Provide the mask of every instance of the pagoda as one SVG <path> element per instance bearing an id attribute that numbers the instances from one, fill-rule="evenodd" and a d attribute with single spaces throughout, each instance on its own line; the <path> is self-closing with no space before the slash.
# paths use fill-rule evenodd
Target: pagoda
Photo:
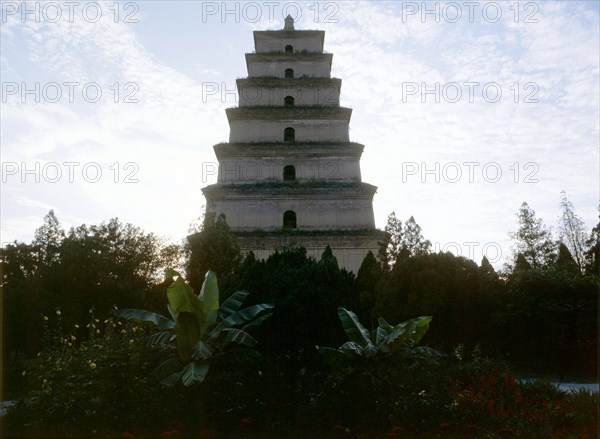
<path id="1" fill-rule="evenodd" d="M 228 225 L 237 237 L 242 252 L 253 251 L 257 258 L 266 258 L 278 248 L 293 245 L 305 247 L 310 256 L 319 257 L 327 245 L 331 246 L 340 266 L 356 273 L 363 259 L 369 250 L 376 254 L 383 233 L 375 228 L 372 200 L 377 188 L 361 181 L 360 160 L 364 145 L 349 140 L 349 125 L 352 109 L 340 107 L 341 79 L 331 77 L 332 54 L 323 52 L 325 31 L 316 30 L 294 30 L 294 20 L 288 15 L 283 30 L 267 31 L 254 31 L 255 52 L 246 54 L 248 77 L 236 80 L 240 106 L 226 109 L 230 129 L 229 142 L 213 146 L 219 163 L 218 182 L 202 189 L 207 202 L 206 211 L 225 215 Z"/>

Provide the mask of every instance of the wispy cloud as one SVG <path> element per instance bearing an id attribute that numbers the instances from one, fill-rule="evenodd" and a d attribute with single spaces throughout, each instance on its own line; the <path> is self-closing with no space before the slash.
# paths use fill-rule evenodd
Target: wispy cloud
<path id="1" fill-rule="evenodd" d="M 325 49 L 334 54 L 332 75 L 342 78 L 342 104 L 354 108 L 350 138 L 367 145 L 361 162 L 363 179 L 380 187 L 375 198 L 376 222 L 383 228 L 387 214 L 394 209 L 402 219 L 413 214 L 434 242 L 500 242 L 507 252 L 507 232 L 515 227 L 515 212 L 526 199 L 549 224 L 556 220 L 560 190 L 566 189 L 589 227 L 596 223 L 598 196 L 599 76 L 598 9 L 587 2 L 538 2 L 537 23 L 524 23 L 523 9 L 517 23 L 507 2 L 502 19 L 493 24 L 479 18 L 472 23 L 464 18 L 456 23 L 403 15 L 403 2 L 340 2 L 333 17 L 338 23 L 325 22 L 325 3 L 319 3 L 319 20 L 315 20 L 314 4 L 307 4 L 297 28 L 325 29 Z M 179 240 L 185 235 L 188 223 L 200 214 L 204 201 L 199 188 L 215 180 L 202 172 L 203 163 L 215 163 L 212 145 L 229 137 L 224 109 L 234 103 L 219 94 L 206 96 L 206 83 L 234 89 L 234 78 L 245 76 L 246 71 L 232 71 L 233 59 L 241 66 L 245 49 L 230 42 L 245 41 L 252 47 L 251 29 L 280 29 L 283 17 L 251 23 L 205 23 L 180 14 L 198 15 L 198 6 L 186 3 L 142 2 L 137 24 L 101 20 L 97 23 L 84 22 L 36 23 L 13 17 L 2 27 L 2 81 L 99 83 L 104 97 L 98 104 L 85 101 L 79 88 L 74 103 L 21 103 L 18 96 L 2 104 L 2 161 L 32 165 L 58 162 L 98 163 L 105 177 L 93 184 L 80 178 L 74 182 L 23 184 L 18 175 L 3 183 L 3 235 L 26 240 L 34 232 L 29 223 L 42 209 L 53 207 L 72 221 L 97 222 L 115 216 Z M 205 52 L 185 52 L 177 67 L 164 54 L 163 46 L 176 48 L 183 44 L 175 35 L 210 44 L 219 55 L 209 58 Z M 423 164 L 430 169 L 450 163 L 459 163 L 463 178 L 455 183 L 421 174 Z M 449 93 L 455 90 L 449 84 L 458 83 L 464 95 L 454 104 L 422 92 L 437 85 Z M 497 83 L 503 95 L 498 103 L 487 102 L 481 88 L 487 83 Z M 496 183 L 481 171 L 489 162 L 499 166 L 503 175 Z M 137 183 L 124 183 L 126 163 L 135 163 Z M 468 181 L 466 162 L 479 162 L 473 181 Z M 465 82 L 479 82 L 471 103 Z M 406 163 L 417 163 L 418 174 L 406 175 Z M 408 85 L 420 87 L 416 94 L 409 94 Z M 140 102 L 123 103 L 128 94 Z M 524 103 L 527 96 L 539 102 Z M 539 181 L 525 184 L 526 177 Z"/>

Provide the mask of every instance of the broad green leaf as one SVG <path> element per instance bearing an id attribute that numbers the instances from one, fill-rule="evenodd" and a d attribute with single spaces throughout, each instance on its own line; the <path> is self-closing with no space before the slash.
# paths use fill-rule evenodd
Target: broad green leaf
<path id="1" fill-rule="evenodd" d="M 222 322 L 229 326 L 236 326 L 247 323 L 251 321 L 261 314 L 274 308 L 274 305 L 264 304 L 258 304 L 247 307 L 236 312 L 227 318 Z"/>
<path id="2" fill-rule="evenodd" d="M 266 312 L 252 320 L 247 324 L 243 326 L 242 325 L 242 329 L 246 331 L 251 328 L 259 326 L 266 320 L 272 316 L 272 312 Z"/>
<path id="3" fill-rule="evenodd" d="M 164 346 L 173 341 L 176 337 L 172 332 L 168 331 L 161 331 L 163 332 L 158 332 L 150 336 L 146 344 L 146 345 L 150 347 L 155 345 Z"/>
<path id="4" fill-rule="evenodd" d="M 156 382 L 164 380 L 167 377 L 181 370 L 183 366 L 180 360 L 176 357 L 171 357 L 163 362 L 159 365 L 150 373 L 149 378 L 152 381 Z"/>
<path id="5" fill-rule="evenodd" d="M 182 277 L 179 272 L 173 269 L 170 268 L 166 270 L 165 275 L 165 281 L 173 281 L 173 278 L 177 277 L 181 278 Z"/>
<path id="6" fill-rule="evenodd" d="M 209 369 L 209 364 L 199 361 L 194 361 L 186 365 L 181 374 L 181 378 L 182 382 L 185 386 L 189 386 L 196 383 L 201 384 L 206 377 L 207 373 Z"/>
<path id="7" fill-rule="evenodd" d="M 176 316 L 170 304 L 167 303 L 167 308 L 174 322 L 176 321 Z"/>
<path id="8" fill-rule="evenodd" d="M 230 316 L 241 308 L 241 306 L 249 294 L 249 292 L 245 291 L 238 291 L 233 294 L 229 297 L 220 305 L 219 316 L 219 320 L 222 320 Z"/>
<path id="9" fill-rule="evenodd" d="M 413 319 L 414 323 L 410 325 L 412 330 L 410 337 L 413 343 L 414 344 L 418 344 L 421 339 L 428 330 L 429 328 L 429 324 L 432 320 L 432 316 L 423 316 Z"/>
<path id="10" fill-rule="evenodd" d="M 386 331 L 390 332 L 391 331 L 395 328 L 389 324 L 383 317 L 379 317 L 378 321 L 379 327 L 380 327 Z"/>
<path id="11" fill-rule="evenodd" d="M 358 344 L 354 342 L 348 341 L 338 348 L 342 352 L 347 355 L 351 353 L 351 356 L 356 356 L 356 355 L 364 357 L 369 358 L 379 353 L 377 347 L 371 344 L 363 348 Z"/>
<path id="12" fill-rule="evenodd" d="M 395 326 L 393 331 L 386 337 L 385 343 L 389 345 L 390 349 L 394 351 L 408 343 L 409 345 L 413 346 L 419 342 L 422 337 L 427 331 L 429 327 L 429 323 L 433 318 L 430 316 L 422 316 L 401 323 Z"/>
<path id="13" fill-rule="evenodd" d="M 217 325 L 210 335 L 212 337 L 217 336 L 223 329 L 242 325 L 251 322 L 260 315 L 273 309 L 273 305 L 263 304 L 258 304 L 243 309 L 232 314 Z"/>
<path id="14" fill-rule="evenodd" d="M 190 361 L 193 348 L 200 339 L 201 337 L 200 327 L 195 316 L 191 313 L 183 311 L 179 313 L 176 330 L 177 336 L 177 346 L 179 357 L 182 362 L 186 363 Z"/>
<path id="15" fill-rule="evenodd" d="M 211 325 L 216 324 L 219 310 L 219 289 L 216 275 L 213 271 L 208 271 L 205 276 L 205 278 L 199 295 L 199 299 L 202 303 L 205 317 L 205 321 L 203 325 L 203 332 Z"/>
<path id="16" fill-rule="evenodd" d="M 212 349 L 203 341 L 199 341 L 194 347 L 192 353 L 192 358 L 195 360 L 206 360 L 210 358 L 213 354 Z"/>
<path id="17" fill-rule="evenodd" d="M 176 372 L 163 379 L 160 383 L 160 384 L 166 387 L 171 387 L 175 386 L 180 379 L 182 375 L 182 372 Z"/>
<path id="18" fill-rule="evenodd" d="M 390 333 L 389 331 L 385 329 L 381 326 L 379 326 L 376 331 L 376 340 L 375 342 L 377 346 L 380 346 L 385 343 L 386 336 L 387 337 Z"/>
<path id="19" fill-rule="evenodd" d="M 381 348 L 387 352 L 392 352 L 402 347 L 405 347 L 405 343 L 408 338 L 409 332 L 407 328 L 408 322 L 403 322 L 393 327 L 392 331 L 388 333 L 380 344 Z"/>
<path id="20" fill-rule="evenodd" d="M 368 332 L 360 322 L 355 314 L 351 311 L 349 311 L 342 307 L 338 308 L 338 314 L 342 324 L 343 329 L 350 340 L 351 341 L 356 343 L 362 347 L 368 349 L 374 346 L 371 340 Z"/>
<path id="21" fill-rule="evenodd" d="M 366 354 L 365 353 L 362 347 L 357 343 L 350 341 L 347 342 L 340 346 L 339 350 L 343 352 L 344 353 L 351 352 L 360 356 L 364 356 Z"/>
<path id="22" fill-rule="evenodd" d="M 251 347 L 255 346 L 257 342 L 253 337 L 243 330 L 236 328 L 227 328 L 220 332 L 219 340 L 222 344 L 222 346 L 232 343 L 242 344 Z"/>
<path id="23" fill-rule="evenodd" d="M 194 293 L 192 288 L 180 277 L 167 288 L 167 296 L 173 312 L 179 322 L 179 315 L 183 312 L 190 313 L 195 316 L 198 323 L 198 327 L 201 328 L 205 320 L 202 303 Z"/>
<path id="24" fill-rule="evenodd" d="M 112 314 L 118 317 L 132 319 L 142 322 L 150 322 L 156 325 L 161 330 L 166 330 L 175 328 L 175 322 L 160 314 L 143 310 L 135 309 L 119 309 L 115 311 Z"/>

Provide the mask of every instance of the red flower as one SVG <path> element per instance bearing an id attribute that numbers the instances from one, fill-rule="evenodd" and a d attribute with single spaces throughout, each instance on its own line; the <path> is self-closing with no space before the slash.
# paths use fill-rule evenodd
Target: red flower
<path id="1" fill-rule="evenodd" d="M 445 423 L 441 423 L 439 427 L 443 432 L 447 432 L 450 428 L 450 426 L 449 424 L 444 422 Z"/>
<path id="2" fill-rule="evenodd" d="M 241 419 L 240 423 L 240 427 L 244 428 L 245 427 L 249 426 L 252 422 L 252 418 L 250 417 L 246 417 L 242 419 Z"/>
<path id="3" fill-rule="evenodd" d="M 515 393 L 515 401 L 518 405 L 521 402 L 522 398 L 521 399 L 521 394 L 519 390 L 518 389 Z"/>

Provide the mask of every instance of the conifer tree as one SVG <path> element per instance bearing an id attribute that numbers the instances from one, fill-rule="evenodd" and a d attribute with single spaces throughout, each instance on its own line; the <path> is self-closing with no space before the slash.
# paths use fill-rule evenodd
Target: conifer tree
<path id="1" fill-rule="evenodd" d="M 544 225 L 542 219 L 537 218 L 533 209 L 525 202 L 523 202 L 517 215 L 519 226 L 518 230 L 510 235 L 512 239 L 516 240 L 515 250 L 516 256 L 521 255 L 528 263 L 533 268 L 541 268 L 546 267 L 554 260 L 555 256 L 554 251 L 555 247 L 552 241 L 551 231 Z"/>
<path id="2" fill-rule="evenodd" d="M 562 211 L 559 220 L 559 240 L 567 247 L 579 270 L 583 271 L 585 264 L 585 253 L 586 243 L 589 238 L 583 221 L 574 211 L 573 204 L 568 199 L 565 191 L 562 190 L 560 206 Z"/>
<path id="3" fill-rule="evenodd" d="M 431 249 L 431 242 L 423 237 L 420 226 L 416 222 L 413 216 L 409 216 L 411 217 L 405 222 L 404 233 L 402 242 L 403 246 L 408 252 L 409 256 L 415 256 L 429 253 Z"/>

